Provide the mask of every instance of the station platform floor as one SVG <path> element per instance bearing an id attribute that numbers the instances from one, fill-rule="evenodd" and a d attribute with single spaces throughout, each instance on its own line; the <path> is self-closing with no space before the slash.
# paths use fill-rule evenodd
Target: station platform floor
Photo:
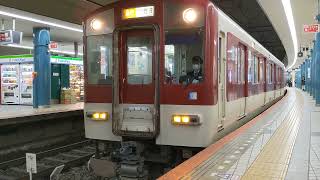
<path id="1" fill-rule="evenodd" d="M 306 92 L 293 88 L 288 88 L 288 92 L 285 97 L 270 108 L 243 126 L 218 141 L 183 163 L 163 176 L 158 179 L 162 180 L 183 179 L 195 179 L 214 180 L 219 179 L 228 180 L 236 180 L 240 179 L 249 180 L 277 180 L 275 179 L 295 180 L 320 179 L 320 107 L 315 107 L 315 101 Z"/>
<path id="2" fill-rule="evenodd" d="M 0 105 L 0 120 L 3 119 L 8 119 L 20 117 L 34 116 L 48 114 L 56 113 L 60 113 L 74 111 L 83 110 L 84 103 L 79 102 L 81 103 L 71 104 L 59 104 L 51 105 L 50 107 L 46 108 L 35 109 L 31 106 L 15 105 Z"/>

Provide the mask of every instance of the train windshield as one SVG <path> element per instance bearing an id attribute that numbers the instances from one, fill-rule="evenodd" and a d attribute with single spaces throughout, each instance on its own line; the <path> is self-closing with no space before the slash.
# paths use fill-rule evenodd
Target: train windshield
<path id="1" fill-rule="evenodd" d="M 171 84 L 196 84 L 201 83 L 204 79 L 203 54 L 203 32 L 200 30 L 195 30 L 187 32 L 174 31 L 166 33 L 165 52 L 165 59 L 166 83 Z"/>
<path id="2" fill-rule="evenodd" d="M 108 34 L 110 35 L 100 35 L 88 36 L 87 39 L 87 65 L 88 83 L 91 84 L 104 84 L 111 85 L 112 83 L 112 34 Z"/>
<path id="3" fill-rule="evenodd" d="M 194 3 L 188 3 L 174 2 L 170 0 L 165 0 L 165 16 L 164 20 L 165 32 L 165 82 L 168 84 L 198 84 L 204 81 L 204 47 L 205 23 L 204 8 Z"/>

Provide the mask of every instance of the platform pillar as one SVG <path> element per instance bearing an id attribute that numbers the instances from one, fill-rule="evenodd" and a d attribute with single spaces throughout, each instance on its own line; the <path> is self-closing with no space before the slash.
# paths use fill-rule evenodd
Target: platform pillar
<path id="1" fill-rule="evenodd" d="M 295 87 L 301 89 L 301 65 L 299 68 L 295 70 L 295 80 L 296 84 L 295 82 Z"/>
<path id="2" fill-rule="evenodd" d="M 314 99 L 315 97 L 315 64 L 314 53 L 315 55 L 313 48 L 311 51 L 312 54 L 311 59 L 311 95 Z"/>
<path id="3" fill-rule="evenodd" d="M 311 73 L 310 65 L 310 61 L 309 57 L 307 58 L 305 62 L 306 62 L 306 90 L 310 95 L 310 88 L 311 76 L 310 72 Z"/>
<path id="4" fill-rule="evenodd" d="M 301 68 L 301 82 L 304 78 L 304 82 L 306 82 L 305 69 L 305 63 L 306 62 L 302 63 Z M 305 85 L 305 84 L 304 83 L 304 85 Z"/>
<path id="5" fill-rule="evenodd" d="M 49 50 L 50 38 L 50 29 L 45 27 L 34 27 L 33 30 L 34 37 L 33 41 L 34 45 L 34 70 L 33 91 L 34 96 L 33 105 L 34 108 L 43 107 L 47 107 L 50 105 L 51 83 L 51 77 L 50 54 Z"/>

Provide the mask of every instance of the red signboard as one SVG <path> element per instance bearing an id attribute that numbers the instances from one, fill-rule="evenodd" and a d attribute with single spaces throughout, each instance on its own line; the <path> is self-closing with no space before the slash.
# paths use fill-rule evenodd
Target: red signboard
<path id="1" fill-rule="evenodd" d="M 304 32 L 309 33 L 315 33 L 320 32 L 319 29 L 320 31 L 319 24 L 313 24 L 311 25 L 304 25 Z"/>
<path id="2" fill-rule="evenodd" d="M 56 42 L 51 42 L 50 45 L 50 49 L 57 49 L 58 47 L 58 43 Z"/>
<path id="3" fill-rule="evenodd" d="M 11 32 L 9 31 L 0 31 L 0 42 L 1 44 L 12 43 Z"/>

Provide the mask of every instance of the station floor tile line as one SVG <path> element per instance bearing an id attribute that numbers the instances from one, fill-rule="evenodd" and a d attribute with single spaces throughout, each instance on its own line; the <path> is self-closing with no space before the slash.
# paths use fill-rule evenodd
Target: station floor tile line
<path id="1" fill-rule="evenodd" d="M 300 92 L 295 91 L 292 93 L 296 93 L 297 100 L 293 109 L 289 113 L 286 119 L 277 130 L 263 149 L 256 159 L 245 173 L 241 178 L 242 180 L 251 179 L 285 179 L 294 146 L 300 125 L 303 113 L 302 111 L 303 103 L 303 98 Z"/>
<path id="2" fill-rule="evenodd" d="M 194 173 L 190 173 L 181 179 L 220 179 L 223 177 L 222 179 L 239 179 L 244 173 L 260 153 L 263 147 L 269 140 L 284 119 L 286 114 L 281 112 L 287 112 L 287 109 L 283 107 L 291 109 L 294 103 L 293 104 L 291 100 L 288 105 L 284 103 L 284 106 L 280 107 L 276 113 L 274 113 L 273 117 L 279 117 L 277 118 L 267 117 L 263 120 L 259 121 L 255 126 L 251 128 L 245 133 L 237 138 L 237 139 L 249 136 L 254 136 L 258 139 L 254 142 L 252 142 L 252 146 L 244 152 L 234 164 L 231 168 L 227 167 L 222 170 L 216 167 L 221 167 L 221 163 L 223 160 L 214 159 L 215 163 L 215 166 L 209 167 L 206 174 L 201 175 Z M 256 136 L 262 131 L 261 136 Z M 198 172 L 199 168 L 198 168 L 193 171 Z M 223 147 L 223 149 L 227 149 L 227 147 Z"/>
<path id="3" fill-rule="evenodd" d="M 312 157 L 311 136 L 312 132 L 311 131 L 311 110 L 314 109 L 314 105 L 312 101 L 311 102 L 311 97 L 307 95 L 308 94 L 302 91 L 298 90 L 296 90 L 301 92 L 304 96 L 304 105 L 303 116 L 295 145 L 293 151 L 286 177 L 286 180 L 298 180 L 317 179 L 313 170 L 311 166 L 311 163 L 309 161 L 311 155 Z"/>
<path id="4" fill-rule="evenodd" d="M 253 143 L 252 147 L 245 152 L 239 159 L 229 170 L 230 171 L 222 172 L 217 170 L 213 167 L 207 174 L 199 178 L 199 177 L 195 178 L 194 174 L 193 176 L 192 174 L 192 179 L 208 179 L 206 178 L 213 179 L 220 179 L 221 176 L 229 176 L 224 178 L 225 179 L 232 179 L 241 177 L 258 155 L 263 147 L 268 141 L 272 135 L 281 123 L 282 121 L 278 122 L 279 118 L 270 118 L 273 119 L 266 122 L 265 123 L 266 120 L 261 121 L 257 123 L 257 127 L 259 127 L 263 125 L 262 137 L 257 137 L 258 139 L 257 141 Z M 286 106 L 282 106 L 274 115 L 274 117 L 280 117 L 281 120 L 283 115 L 282 107 L 288 107 Z M 258 130 L 253 127 L 248 131 L 256 131 Z M 241 137 L 245 136 L 247 134 L 242 134 Z M 259 141 L 263 142 L 259 145 Z M 191 175 L 188 173 L 187 177 Z M 213 177 L 208 177 L 213 175 L 215 176 Z M 265 136 L 269 136 L 266 139 Z M 268 119 L 269 117 L 265 118 Z M 258 124 L 261 123 L 260 125 Z"/>

